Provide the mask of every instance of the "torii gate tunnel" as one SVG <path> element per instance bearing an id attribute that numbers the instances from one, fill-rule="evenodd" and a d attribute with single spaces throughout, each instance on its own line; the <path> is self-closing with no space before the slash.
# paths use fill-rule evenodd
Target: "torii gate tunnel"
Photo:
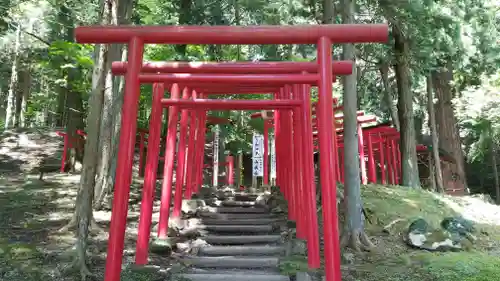
<path id="1" fill-rule="evenodd" d="M 154 97 L 153 107 L 157 105 L 196 110 L 220 109 L 277 109 L 275 116 L 275 128 L 278 142 L 290 135 L 289 131 L 294 130 L 299 138 L 311 140 L 307 151 L 301 151 L 301 145 L 297 146 L 299 152 L 286 157 L 287 151 L 277 151 L 278 164 L 277 179 L 280 186 L 292 205 L 290 212 L 304 210 L 310 215 L 314 213 L 314 217 L 297 217 L 297 229 L 299 235 L 308 239 L 308 246 L 318 254 L 318 259 L 313 266 L 319 268 L 319 245 L 309 245 L 319 242 L 310 240 L 318 230 L 304 229 L 304 219 L 315 220 L 315 202 L 310 188 L 303 192 L 305 200 L 299 200 L 297 191 L 298 185 L 289 189 L 287 184 L 294 181 L 286 180 L 285 168 L 287 159 L 300 160 L 302 156 L 307 162 L 312 161 L 308 154 L 312 154 L 312 129 L 309 125 L 300 127 L 301 122 L 291 122 L 292 118 L 284 118 L 290 121 L 280 122 L 280 116 L 289 117 L 293 113 L 304 118 L 311 114 L 308 96 L 310 85 L 317 85 L 319 98 L 316 110 L 319 131 L 318 135 L 319 143 L 324 234 L 325 271 L 326 281 L 340 281 L 340 253 L 338 235 L 336 193 L 336 176 L 335 169 L 337 160 L 335 151 L 333 151 L 335 131 L 334 124 L 332 92 L 332 43 L 353 43 L 386 42 L 388 38 L 388 26 L 384 24 L 343 24 L 338 25 L 283 26 L 97 26 L 76 28 L 75 35 L 77 43 L 111 44 L 115 43 L 128 44 L 128 62 L 125 75 L 125 87 L 115 184 L 105 277 L 104 281 L 119 281 L 122 263 L 135 140 L 140 89 L 140 83 L 162 83 L 174 87 L 187 86 L 204 94 L 215 93 L 230 93 L 240 86 L 250 94 L 255 88 L 281 89 L 275 92 L 276 101 L 194 100 L 187 100 L 190 91 L 184 88 L 183 98 L 179 100 L 179 90 L 172 89 L 171 93 L 177 92 L 177 96 L 171 95 L 171 99 L 162 99 L 160 95 Z M 262 73 L 241 75 L 233 74 L 187 74 L 143 73 L 143 44 L 317 44 L 317 72 L 313 73 L 304 68 L 305 73 L 289 74 Z M 146 165 L 145 186 L 150 164 L 157 167 L 158 155 Z M 167 146 L 175 142 L 175 136 L 169 133 L 167 137 Z M 161 107 L 156 106 L 155 120 L 161 119 Z M 173 148 L 172 154 L 165 155 L 167 165 L 169 158 L 173 159 Z M 209 87 L 208 84 L 225 83 L 217 87 Z M 166 174 L 163 186 L 169 180 Z M 169 110 L 169 117 L 176 113 Z M 226 88 L 222 85 L 233 85 Z"/>

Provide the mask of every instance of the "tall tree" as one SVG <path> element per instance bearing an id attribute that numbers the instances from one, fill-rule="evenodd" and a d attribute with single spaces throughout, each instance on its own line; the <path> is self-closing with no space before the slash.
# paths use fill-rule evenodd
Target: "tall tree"
<path id="1" fill-rule="evenodd" d="M 436 176 L 432 175 L 431 181 L 435 182 L 436 187 L 437 191 L 441 193 L 444 192 L 442 171 L 441 166 L 441 161 L 439 153 L 439 138 L 437 130 L 435 113 L 434 104 L 434 99 L 432 82 L 432 78 L 427 74 L 426 84 L 427 88 L 427 101 L 429 124 L 430 132 L 432 140 L 432 158 L 433 167 L 428 167 L 435 171 L 435 175 Z"/>
<path id="2" fill-rule="evenodd" d="M 401 23 L 394 21 L 392 24 L 392 33 L 394 37 L 395 67 L 396 78 L 398 93 L 398 111 L 400 124 L 400 128 L 401 172 L 401 185 L 416 188 L 420 188 L 420 183 L 417 160 L 416 145 L 416 138 L 414 122 L 413 101 L 413 95 L 411 89 L 409 61 L 410 59 L 410 52 L 408 39 L 403 32 Z"/>
<path id="3" fill-rule="evenodd" d="M 112 75 L 111 71 L 110 62 L 124 60 L 126 55 L 126 49 L 124 45 L 118 44 L 114 44 L 110 46 L 107 59 L 105 84 L 103 106 L 100 127 L 99 147 L 103 150 L 100 155 L 94 197 L 94 206 L 99 209 L 105 197 L 111 190 L 114 180 L 114 173 L 116 165 L 116 156 L 119 133 L 123 95 L 123 77 Z M 130 22 L 134 0 L 114 0 L 112 5 L 111 24 L 114 25 L 126 24 Z"/>
<path id="4" fill-rule="evenodd" d="M 440 67 L 432 72 L 432 82 L 437 100 L 437 114 L 436 118 L 437 124 L 437 130 L 439 133 L 439 141 L 443 149 L 453 155 L 455 162 L 452 166 L 455 177 L 454 177 L 466 190 L 467 186 L 467 183 L 464 164 L 464 155 L 457 124 L 457 120 L 455 116 L 455 109 L 453 103 L 454 96 L 452 87 L 453 79 L 453 72 L 451 62 L 449 62 L 445 65 Z"/>
<path id="5" fill-rule="evenodd" d="M 500 184 L 498 171 L 497 162 L 497 145 L 493 137 L 492 138 L 493 132 L 493 130 L 490 123 L 489 130 L 490 137 L 491 155 L 491 159 L 494 178 L 495 188 L 496 201 L 497 205 L 500 205 Z"/>
<path id="6" fill-rule="evenodd" d="M 108 57 L 109 45 L 100 45 L 95 48 L 96 60 L 93 72 L 92 81 L 92 91 L 89 98 L 89 113 L 87 117 L 87 136 L 85 144 L 85 153 L 83 159 L 83 166 L 76 200 L 74 216 L 72 220 L 63 230 L 76 225 L 77 231 L 76 254 L 75 265 L 77 265 L 84 281 L 91 273 L 87 265 L 87 252 L 89 228 L 90 224 L 94 221 L 92 207 L 96 178 L 96 174 L 99 156 L 99 137 L 107 70 L 109 67 Z M 101 3 L 101 24 L 106 25 L 110 24 L 112 16 L 113 6 L 116 0 L 106 0 Z"/>
<path id="7" fill-rule="evenodd" d="M 389 63 L 385 62 L 382 62 L 379 67 L 379 71 L 381 75 L 382 82 L 384 86 L 384 94 L 383 99 L 386 105 L 388 110 L 391 117 L 392 122 L 395 128 L 399 131 L 400 129 L 400 123 L 399 123 L 397 107 L 394 103 L 393 100 L 393 91 L 389 81 Z"/>
<path id="8" fill-rule="evenodd" d="M 340 245 L 344 246 L 349 245 L 354 249 L 359 251 L 361 249 L 370 250 L 373 246 L 368 237 L 364 231 L 364 220 L 360 184 L 360 173 L 358 144 L 357 99 L 357 68 L 353 63 L 353 70 L 351 75 L 346 76 L 342 78 L 343 92 L 343 102 L 344 108 L 343 112 L 344 120 L 344 158 L 345 180 L 345 193 L 346 219 Z M 345 24 L 351 24 L 355 22 L 355 0 L 342 0 L 342 22 Z M 355 48 L 353 44 L 343 44 L 343 60 L 355 60 Z"/>
<path id="9" fill-rule="evenodd" d="M 5 122 L 5 127 L 6 129 L 12 126 L 16 123 L 15 119 L 16 105 L 17 104 L 16 99 L 17 95 L 16 94 L 18 86 L 18 68 L 20 52 L 21 29 L 21 25 L 19 23 L 16 28 L 16 31 L 14 47 L 14 53 L 11 70 L 11 74 L 9 88 L 8 92 Z"/>

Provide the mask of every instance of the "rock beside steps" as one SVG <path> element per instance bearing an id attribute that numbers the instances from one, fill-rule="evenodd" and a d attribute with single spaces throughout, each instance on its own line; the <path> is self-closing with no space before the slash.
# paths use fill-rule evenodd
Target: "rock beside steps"
<path id="1" fill-rule="evenodd" d="M 183 263 L 189 267 L 178 276 L 183 280 L 204 281 L 290 281 L 290 277 L 279 273 L 280 258 L 285 255 L 285 247 L 283 243 L 279 225 L 280 219 L 274 215 L 264 206 L 255 203 L 257 195 L 253 194 L 236 194 L 233 196 L 224 198 L 218 197 L 221 202 L 214 207 L 205 207 L 199 214 L 202 223 L 200 227 L 204 233 L 202 239 L 208 244 L 199 248 L 196 255 L 185 257 Z"/>

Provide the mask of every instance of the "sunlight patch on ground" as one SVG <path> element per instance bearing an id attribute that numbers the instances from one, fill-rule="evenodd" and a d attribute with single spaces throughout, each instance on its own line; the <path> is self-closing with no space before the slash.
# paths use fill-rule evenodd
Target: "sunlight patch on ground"
<path id="1" fill-rule="evenodd" d="M 51 174 L 46 177 L 46 181 L 51 181 L 61 183 L 74 184 L 78 184 L 80 180 L 80 175 L 78 174 L 65 174 L 58 173 L 54 174 Z"/>
<path id="2" fill-rule="evenodd" d="M 418 205 L 416 201 L 409 199 L 403 198 L 402 200 L 408 204 L 413 207 L 418 207 Z"/>
<path id="3" fill-rule="evenodd" d="M 50 213 L 47 215 L 46 216 L 46 220 L 49 221 L 55 221 L 68 220 L 72 218 L 73 214 L 72 213 L 65 211 L 67 212 L 56 212 Z"/>
<path id="4" fill-rule="evenodd" d="M 101 222 L 109 222 L 111 219 L 111 212 L 100 210 L 102 211 L 94 211 L 93 214 L 96 221 Z"/>
<path id="5" fill-rule="evenodd" d="M 75 198 L 73 197 L 64 197 L 57 199 L 53 201 L 53 202 L 59 206 L 69 207 L 70 206 L 74 207 L 75 202 Z M 60 192 L 59 195 L 61 195 Z"/>
<path id="6" fill-rule="evenodd" d="M 500 226 L 500 206 L 495 205 L 485 202 L 481 199 L 470 197 L 471 196 L 457 197 L 434 195 L 437 199 L 445 203 L 447 206 L 467 219 L 478 223 L 489 224 Z"/>

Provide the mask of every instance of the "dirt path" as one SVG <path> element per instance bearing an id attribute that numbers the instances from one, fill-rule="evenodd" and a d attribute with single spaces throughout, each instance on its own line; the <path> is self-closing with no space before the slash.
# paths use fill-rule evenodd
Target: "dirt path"
<path id="1" fill-rule="evenodd" d="M 42 280 L 67 281 L 80 280 L 79 273 L 72 268 L 75 240 L 73 231 L 61 233 L 57 231 L 69 222 L 74 211 L 74 204 L 80 176 L 76 175 L 55 173 L 44 175 L 44 181 L 38 180 L 38 168 L 42 160 L 56 164 L 60 163 L 63 141 L 53 130 L 30 129 L 26 130 L 8 131 L 0 135 L 0 280 L 13 281 L 38 281 Z M 110 208 L 106 203 L 103 211 L 94 212 L 95 218 L 104 231 L 91 233 L 89 244 L 89 265 L 97 280 L 102 280 L 108 236 L 107 229 L 111 215 Z M 132 188 L 131 200 L 126 238 L 124 263 L 126 267 L 133 262 L 137 229 L 138 211 L 138 202 L 140 202 L 140 186 L 137 181 Z M 125 270 L 122 280 L 156 280 L 142 274 Z M 168 267 L 170 260 L 152 255 L 151 263 Z"/>

